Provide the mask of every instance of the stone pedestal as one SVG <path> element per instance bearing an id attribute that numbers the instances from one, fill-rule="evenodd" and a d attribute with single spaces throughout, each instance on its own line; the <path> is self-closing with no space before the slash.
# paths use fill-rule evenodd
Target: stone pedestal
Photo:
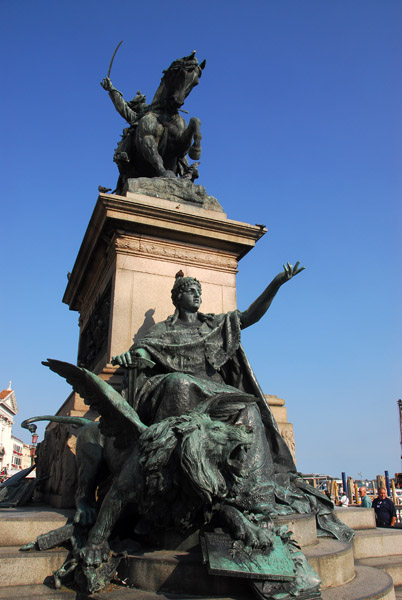
<path id="1" fill-rule="evenodd" d="M 128 191 L 126 196 L 103 194 L 99 197 L 85 235 L 62 301 L 80 313 L 80 336 L 78 363 L 98 373 L 110 364 L 111 357 L 128 349 L 136 337 L 141 336 L 155 323 L 164 319 L 174 311 L 169 296 L 176 273 L 180 270 L 199 279 L 203 288 L 203 304 L 208 312 L 221 313 L 236 308 L 236 277 L 238 261 L 251 250 L 267 229 L 228 219 L 225 213 L 193 203 L 168 200 Z"/>
<path id="2" fill-rule="evenodd" d="M 295 446 L 293 424 L 288 422 L 287 415 L 287 409 L 285 406 L 285 400 L 277 397 L 276 395 L 271 395 L 265 394 L 266 401 L 269 405 L 278 426 L 280 433 L 290 450 L 294 460 L 296 463 Z"/>

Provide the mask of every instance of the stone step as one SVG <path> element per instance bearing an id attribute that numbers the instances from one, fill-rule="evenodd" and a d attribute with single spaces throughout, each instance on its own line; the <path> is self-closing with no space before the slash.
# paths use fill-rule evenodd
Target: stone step
<path id="1" fill-rule="evenodd" d="M 236 597 L 236 595 L 247 597 L 250 593 L 248 585 L 244 578 L 210 575 L 205 564 L 202 564 L 202 554 L 198 551 L 186 552 L 174 550 L 169 551 L 163 550 L 155 551 L 132 554 L 121 561 L 118 571 L 120 579 L 137 589 L 153 592 L 166 593 L 177 593 L 180 589 L 180 594 L 186 596 L 198 595 L 203 596 L 223 596 Z"/>
<path id="2" fill-rule="evenodd" d="M 395 600 L 402 597 L 402 594 L 396 596 L 393 587 L 392 578 L 387 574 L 370 567 L 360 566 L 356 568 L 356 576 L 350 583 L 322 591 L 322 600 Z M 78 600 L 89 600 L 89 595 L 82 593 L 77 594 L 65 588 L 59 591 L 51 589 L 43 585 L 26 585 L 0 589 L 0 600 L 67 600 L 74 598 Z M 90 596 L 90 600 L 176 600 L 188 600 L 189 596 L 179 596 L 168 594 L 143 591 L 132 588 L 110 585 L 107 589 Z M 197 596 L 201 600 L 250 600 L 254 597 L 249 590 L 246 595 L 237 594 L 229 596 Z"/>
<path id="3" fill-rule="evenodd" d="M 67 552 L 58 550 L 43 552 L 17 553 L 15 548 L 0 550 L 0 599 L 37 600 L 62 600 L 75 597 L 75 593 L 65 588 L 59 591 L 39 584 L 44 581 L 51 572 L 61 566 Z M 204 600 L 209 600 L 213 594 L 216 600 L 243 600 L 252 598 L 246 581 L 236 578 L 215 577 L 208 574 L 204 566 L 199 563 L 195 565 L 200 572 L 184 573 L 177 570 L 180 560 L 176 560 L 176 570 L 172 578 L 169 569 L 165 570 L 166 579 L 159 587 L 170 588 L 171 594 L 179 584 L 182 592 L 180 598 L 196 594 Z M 393 583 L 389 574 L 374 567 L 359 564 L 356 568 L 356 576 L 352 581 L 337 587 L 324 588 L 330 579 L 323 577 L 322 600 L 394 600 Z M 333 540 L 321 540 L 317 547 L 304 549 L 314 567 L 319 571 L 332 570 L 333 586 L 337 585 L 341 577 L 339 570 L 349 551 L 346 544 L 341 544 L 342 549 L 331 547 Z M 167 591 L 163 592 L 154 590 L 141 591 L 136 589 L 108 585 L 108 589 L 91 596 L 91 600 L 157 600 L 166 600 L 173 597 Z M 154 582 L 150 584 L 155 586 L 155 575 L 149 569 L 149 561 L 142 563 L 142 584 L 146 587 L 150 585 L 148 578 L 150 572 Z M 334 568 L 333 559 L 334 550 L 340 552 L 339 562 Z M 79 593 L 79 600 L 86 600 L 88 595 Z M 346 571 L 351 567 L 346 561 Z M 170 555 L 168 563 L 173 561 Z M 25 585 L 21 585 L 21 578 Z M 162 580 L 163 575 L 159 573 Z"/>
<path id="4" fill-rule="evenodd" d="M 179 586 L 183 593 L 191 593 L 195 580 L 199 582 L 197 586 L 201 593 L 230 594 L 246 591 L 243 579 L 235 579 L 231 577 L 218 577 L 208 574 L 206 566 L 202 564 L 200 552 L 160 551 L 134 554 L 121 562 L 119 569 L 121 579 L 128 579 L 129 583 L 137 588 L 155 592 L 162 590 L 173 591 Z M 67 554 L 66 550 L 60 548 L 41 552 L 33 550 L 29 552 L 19 552 L 17 547 L 0 548 L 0 586 L 43 583 L 44 579 L 61 566 Z M 304 552 L 312 565 L 321 577 L 323 589 L 345 584 L 354 577 L 354 565 L 352 544 L 324 538 L 316 544 L 303 547 Z"/>
<path id="5" fill-rule="evenodd" d="M 43 583 L 46 578 L 59 568 L 61 567 L 68 553 L 67 550 L 60 548 L 52 550 L 40 552 L 38 551 L 20 552 L 17 547 L 4 547 L 0 549 L 0 587 L 27 585 Z"/>
<path id="6" fill-rule="evenodd" d="M 355 530 L 374 528 L 376 527 L 375 516 L 374 509 L 357 507 L 340 508 L 335 508 L 335 515 L 344 523 L 350 527 Z"/>
<path id="7" fill-rule="evenodd" d="M 208 596 L 211 594 L 225 596 L 238 594 L 247 596 L 249 592 L 249 587 L 243 579 L 228 577 L 219 577 L 208 574 L 206 567 L 202 563 L 201 553 L 196 552 L 160 551 L 142 555 L 141 560 L 137 559 L 134 564 L 140 572 L 136 574 L 136 587 L 140 587 L 147 591 L 157 592 L 161 589 L 174 592 L 178 585 L 184 594 L 194 595 L 194 582 L 196 581 L 196 594 Z M 8 598 L 4 593 L 4 588 L 22 587 L 41 584 L 51 576 L 53 572 L 61 567 L 68 553 L 66 549 L 60 548 L 44 551 L 36 551 L 22 552 L 16 547 L 2 547 L 0 551 L 0 593 L 0 598 Z M 130 558 L 123 560 L 118 572 L 123 581 L 128 576 L 132 582 L 131 572 L 133 569 Z M 43 586 L 42 595 L 46 593 L 47 587 Z"/>
<path id="8" fill-rule="evenodd" d="M 402 555 L 402 529 L 388 529 L 376 528 L 378 529 L 358 530 L 353 540 L 354 555 L 355 559 L 359 559 L 371 557 L 378 557 Z"/>
<path id="9" fill-rule="evenodd" d="M 31 506 L 5 509 L 0 507 L 0 547 L 9 546 L 20 546 L 36 539 L 37 536 L 62 526 L 67 522 L 67 519 L 72 517 L 75 511 L 66 509 L 53 509 L 46 506 L 41 506 Z"/>
<path id="10" fill-rule="evenodd" d="M 131 581 L 134 569 L 134 582 L 137 586 L 142 585 L 148 586 L 153 585 L 160 590 L 166 580 L 172 580 L 172 575 L 170 571 L 176 571 L 173 585 L 184 585 L 188 593 L 193 584 L 194 578 L 207 578 L 208 584 L 204 591 L 216 590 L 217 592 L 233 590 L 238 591 L 239 587 L 244 587 L 243 582 L 232 578 L 218 578 L 208 575 L 206 568 L 201 563 L 201 557 L 198 553 L 191 561 L 186 553 L 173 552 L 157 552 L 159 560 L 155 560 L 155 556 L 144 564 L 136 557 L 130 560 L 137 562 L 136 566 L 122 566 L 120 570 L 122 578 L 129 576 Z M 41 552 L 33 551 L 26 553 L 12 547 L 0 549 L 0 586 L 27 584 L 36 584 L 41 583 L 57 569 L 61 566 L 67 553 L 62 549 Z M 321 540 L 318 545 L 308 547 L 303 549 L 310 562 L 319 574 L 323 582 L 323 588 L 342 584 L 349 580 L 354 575 L 353 558 L 351 544 L 346 544 L 332 540 Z M 183 569 L 179 573 L 176 569 Z M 141 575 L 137 576 L 140 569 Z"/>
<path id="11" fill-rule="evenodd" d="M 293 532 L 293 536 L 297 541 L 300 546 L 305 546 L 317 543 L 316 517 L 312 514 L 292 514 L 278 517 L 274 521 L 279 525 L 287 525 L 288 529 Z"/>
<path id="12" fill-rule="evenodd" d="M 352 580 L 355 575 L 353 550 L 352 543 L 346 543 L 328 538 L 322 538 L 318 543 L 313 546 L 302 547 L 302 550 L 312 566 L 319 575 L 322 581 L 322 589 L 343 585 Z"/>
<path id="13" fill-rule="evenodd" d="M 361 559 L 357 569 L 358 574 L 362 570 L 370 575 L 375 566 L 383 570 L 377 572 L 377 582 L 384 585 L 372 595 L 353 596 L 353 564 L 352 545 L 325 538 L 317 542 L 314 516 L 308 515 L 293 515 L 280 517 L 279 521 L 286 524 L 303 546 L 303 550 L 323 581 L 323 598 L 327 599 L 326 594 L 336 589 L 348 595 L 328 596 L 328 600 L 337 600 L 394 599 L 393 590 L 383 593 L 390 575 L 394 575 L 396 583 L 402 582 L 402 530 L 373 529 L 374 518 L 372 509 L 357 508 L 337 509 L 337 516 L 349 525 L 353 525 L 358 529 L 353 545 L 355 557 Z M 15 509 L 0 509 L 0 545 L 4 546 L 0 551 L 0 600 L 17 597 L 22 600 L 28 587 L 33 591 L 26 597 L 35 598 L 34 593 L 40 598 L 63 598 L 73 593 L 66 590 L 56 591 L 40 584 L 54 571 L 61 566 L 67 554 L 67 550 L 59 549 L 42 552 L 19 553 L 17 547 L 34 539 L 41 534 L 62 526 L 74 514 L 72 510 L 51 509 L 45 506 L 33 506 Z M 130 589 L 131 599 L 136 600 L 163 600 L 160 589 L 174 590 L 177 583 L 184 587 L 183 594 L 194 594 L 194 581 L 197 581 L 197 593 L 206 599 L 212 594 L 222 599 L 251 597 L 247 583 L 240 578 L 218 577 L 209 575 L 199 556 L 195 561 L 193 552 L 188 559 L 188 553 L 181 553 L 187 556 L 184 570 L 188 570 L 189 561 L 193 561 L 190 571 L 184 575 L 179 552 L 174 551 L 176 562 L 167 557 L 169 553 L 160 551 L 159 556 L 162 560 L 155 573 L 156 553 L 147 553 L 147 560 L 136 558 L 134 567 L 132 557 L 122 567 L 126 574 L 135 569 L 135 584 L 139 587 L 137 578 L 148 592 Z M 117 590 L 108 590 L 107 594 L 121 594 L 128 588 L 120 588 Z M 103 591 L 99 598 L 109 600 Z"/>
<path id="14" fill-rule="evenodd" d="M 372 567 L 364 566 L 357 566 L 355 578 L 350 582 L 342 586 L 327 589 L 322 591 L 322 600 L 396 600 L 392 578 L 386 573 Z"/>
<path id="15" fill-rule="evenodd" d="M 238 595 L 229 597 L 227 596 L 198 596 L 190 595 L 192 597 L 180 595 L 149 592 L 144 591 L 133 588 L 123 588 L 120 586 L 115 586 L 114 589 L 103 590 L 103 591 L 88 596 L 88 600 L 190 600 L 190 598 L 194 600 L 254 600 L 254 596 L 249 589 L 246 596 L 242 596 Z M 87 600 L 87 596 L 80 594 L 78 600 Z"/>
<path id="16" fill-rule="evenodd" d="M 183 596 L 167 595 L 158 593 L 141 591 L 132 588 L 110 585 L 103 591 L 90 595 L 81 592 L 77 594 L 77 592 L 64 587 L 60 590 L 55 590 L 45 585 L 23 585 L 0 588 L 0 600 L 176 600 L 189 600 Z M 199 600 L 251 600 L 250 591 L 247 596 L 236 596 L 236 598 L 225 596 L 203 597 Z"/>
<path id="17" fill-rule="evenodd" d="M 72 600 L 76 600 L 76 592 L 63 587 L 63 590 L 55 590 L 45 585 L 22 585 L 20 586 L 14 586 L 0 587 L 0 600 Z"/>
<path id="18" fill-rule="evenodd" d="M 201 557 L 198 552 L 160 551 L 137 553 L 133 554 L 123 561 L 119 568 L 120 577 L 134 587 L 154 592 L 163 591 L 167 592 L 180 589 L 183 594 L 192 592 L 195 580 L 200 594 L 218 593 L 225 593 L 229 595 L 240 592 L 244 586 L 244 580 L 240 578 L 236 579 L 232 577 L 217 577 L 209 574 L 206 566 L 201 563 Z M 322 538 L 316 544 L 302 547 L 303 551 L 313 567 L 321 577 L 323 589 L 345 584 L 354 578 L 354 561 L 352 544 L 326 538 Z"/>
<path id="19" fill-rule="evenodd" d="M 393 578 L 394 584 L 396 586 L 402 585 L 402 556 L 397 556 L 374 557 L 359 559 L 356 564 L 362 565 L 369 566 L 384 570 L 386 572 Z"/>
<path id="20" fill-rule="evenodd" d="M 44 505 L 21 507 L 5 509 L 0 509 L 0 546 L 11 546 L 22 545 L 36 539 L 37 536 L 62 526 L 73 516 L 75 510 L 69 509 L 57 509 Z M 317 539 L 316 532 L 316 523 L 315 516 L 311 514 L 293 514 L 278 517 L 275 521 L 279 524 L 286 524 L 290 530 L 294 533 L 294 537 L 301 546 L 309 545 L 315 543 Z"/>

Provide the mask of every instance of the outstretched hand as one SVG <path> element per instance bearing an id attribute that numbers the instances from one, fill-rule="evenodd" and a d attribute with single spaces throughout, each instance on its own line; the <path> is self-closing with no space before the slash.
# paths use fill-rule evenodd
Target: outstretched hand
<path id="1" fill-rule="evenodd" d="M 258 298 L 251 304 L 247 310 L 240 313 L 241 325 L 242 329 L 246 328 L 260 320 L 270 306 L 277 292 L 283 284 L 305 269 L 305 267 L 300 267 L 300 262 L 298 261 L 294 267 L 288 262 L 283 266 L 284 270 L 275 276 L 271 282 Z"/>
<path id="2" fill-rule="evenodd" d="M 288 262 L 287 263 L 283 265 L 284 270 L 281 274 L 283 277 L 284 281 L 287 281 L 298 274 L 303 270 L 306 268 L 304 266 L 300 267 L 300 261 L 297 261 L 297 262 L 294 267 Z"/>

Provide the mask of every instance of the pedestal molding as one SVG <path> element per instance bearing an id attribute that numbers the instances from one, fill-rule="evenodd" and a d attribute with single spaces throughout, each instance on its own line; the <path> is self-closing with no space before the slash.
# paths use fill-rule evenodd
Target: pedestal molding
<path id="1" fill-rule="evenodd" d="M 185 265 L 194 265 L 202 267 L 206 266 L 215 270 L 221 270 L 237 273 L 237 258 L 229 253 L 217 254 L 200 247 L 181 244 L 155 238 L 130 235 L 124 232 L 117 232 L 112 242 L 117 253 L 123 253 L 141 257 L 160 258 L 167 261 Z"/>

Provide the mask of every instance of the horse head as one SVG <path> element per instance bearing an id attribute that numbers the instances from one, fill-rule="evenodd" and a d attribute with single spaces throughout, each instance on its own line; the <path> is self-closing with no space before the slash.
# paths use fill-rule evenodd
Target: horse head
<path id="1" fill-rule="evenodd" d="M 195 55 L 195 50 L 191 55 L 175 60 L 163 74 L 159 87 L 153 99 L 152 104 L 157 104 L 170 111 L 175 111 L 183 105 L 186 98 L 194 87 L 198 84 L 206 63 L 205 59 L 200 65 Z"/>

